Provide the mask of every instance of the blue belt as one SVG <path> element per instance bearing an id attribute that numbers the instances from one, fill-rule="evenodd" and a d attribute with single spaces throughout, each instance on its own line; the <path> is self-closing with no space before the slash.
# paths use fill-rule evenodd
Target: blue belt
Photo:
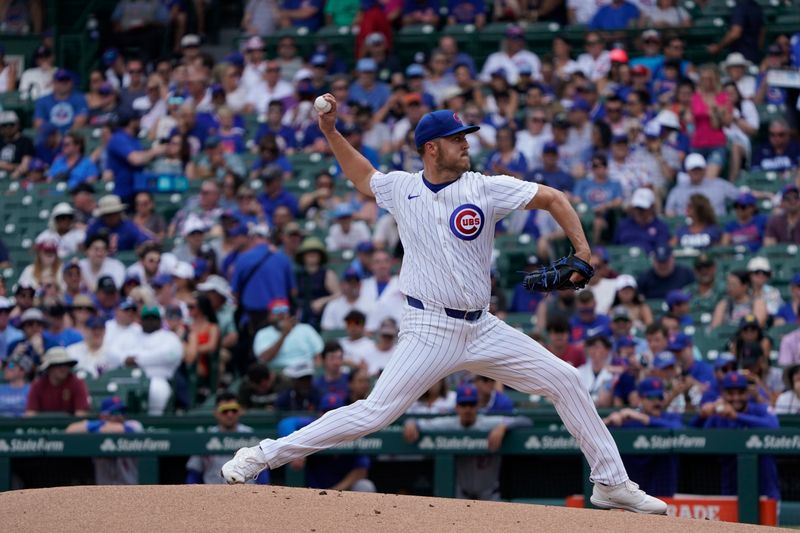
<path id="1" fill-rule="evenodd" d="M 444 310 L 446 315 L 452 318 L 465 320 L 470 322 L 478 320 L 482 314 L 482 310 L 470 311 L 459 310 L 447 308 L 445 306 Z M 411 296 L 407 296 L 407 301 L 410 306 L 421 310 L 425 309 L 423 302 Z"/>

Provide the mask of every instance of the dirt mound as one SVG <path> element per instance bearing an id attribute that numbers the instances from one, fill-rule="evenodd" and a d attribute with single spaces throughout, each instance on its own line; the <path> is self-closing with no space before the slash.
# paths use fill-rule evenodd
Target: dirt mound
<path id="1" fill-rule="evenodd" d="M 607 532 L 656 533 L 701 533 L 764 532 L 766 528 L 746 525 L 641 515 L 623 512 L 571 509 L 557 507 L 376 494 L 351 493 L 266 486 L 196 486 L 70 487 L 13 491 L 0 494 L 0 522 L 4 531 L 23 532 L 59 531 L 64 532 L 105 531 L 142 533 L 151 531 L 188 532 L 208 531 L 221 532 L 277 531 L 284 532 L 357 532 L 476 531 Z"/>

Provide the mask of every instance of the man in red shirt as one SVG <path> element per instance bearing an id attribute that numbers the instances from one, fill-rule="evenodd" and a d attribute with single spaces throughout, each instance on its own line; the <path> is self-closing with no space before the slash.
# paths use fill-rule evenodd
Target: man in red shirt
<path id="1" fill-rule="evenodd" d="M 577 368 L 586 362 L 586 358 L 583 350 L 579 345 L 570 344 L 569 340 L 570 336 L 570 325 L 566 320 L 560 319 L 550 320 L 547 326 L 547 330 L 549 341 L 547 349 L 560 358 Z"/>
<path id="2" fill-rule="evenodd" d="M 40 369 L 43 373 L 32 383 L 28 396 L 25 415 L 30 416 L 43 412 L 64 412 L 77 416 L 86 416 L 89 411 L 89 397 L 87 388 L 84 382 L 72 373 L 72 368 L 78 363 L 66 351 L 63 347 L 53 347 L 45 352 Z"/>

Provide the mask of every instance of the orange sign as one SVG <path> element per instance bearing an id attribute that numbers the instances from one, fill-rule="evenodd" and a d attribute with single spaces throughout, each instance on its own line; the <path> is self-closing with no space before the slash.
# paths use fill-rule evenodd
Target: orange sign
<path id="1" fill-rule="evenodd" d="M 668 504 L 667 516 L 733 522 L 738 522 L 738 501 L 736 496 L 713 496 L 676 494 L 673 498 L 660 498 Z M 759 503 L 760 521 L 761 525 L 777 526 L 777 501 L 762 496 Z M 566 498 L 566 507 L 584 508 L 584 502 L 583 495 L 574 495 Z"/>

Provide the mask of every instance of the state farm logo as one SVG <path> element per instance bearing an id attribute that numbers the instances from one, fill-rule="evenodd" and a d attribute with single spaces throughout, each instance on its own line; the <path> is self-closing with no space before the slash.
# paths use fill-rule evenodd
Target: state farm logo
<path id="1" fill-rule="evenodd" d="M 463 204 L 455 209 L 450 218 L 450 226 L 451 230 L 456 237 L 462 240 L 468 241 L 473 240 L 479 236 L 485 223 L 484 215 L 481 209 L 477 206 L 473 204 Z"/>

